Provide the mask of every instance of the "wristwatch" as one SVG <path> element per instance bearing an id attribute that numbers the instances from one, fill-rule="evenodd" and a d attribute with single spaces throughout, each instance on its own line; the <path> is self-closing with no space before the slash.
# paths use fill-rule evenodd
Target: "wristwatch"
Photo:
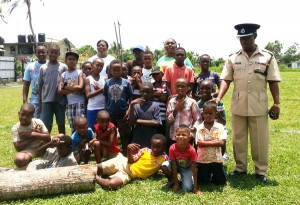
<path id="1" fill-rule="evenodd" d="M 274 107 L 280 108 L 280 104 L 273 104 Z"/>

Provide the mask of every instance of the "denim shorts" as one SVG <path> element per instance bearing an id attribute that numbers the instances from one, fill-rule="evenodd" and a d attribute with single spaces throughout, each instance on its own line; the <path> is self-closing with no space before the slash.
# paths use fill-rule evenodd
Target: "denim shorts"
<path id="1" fill-rule="evenodd" d="M 46 126 L 52 126 L 53 124 L 53 117 L 55 114 L 57 126 L 58 125 L 65 125 L 65 106 L 62 106 L 60 103 L 56 102 L 43 102 L 42 105 L 42 120 Z"/>

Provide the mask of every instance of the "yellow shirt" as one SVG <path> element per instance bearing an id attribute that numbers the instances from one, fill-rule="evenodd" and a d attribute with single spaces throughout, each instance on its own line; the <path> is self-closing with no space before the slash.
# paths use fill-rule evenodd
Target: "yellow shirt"
<path id="1" fill-rule="evenodd" d="M 143 179 L 147 178 L 152 175 L 160 169 L 160 165 L 165 161 L 167 157 L 166 155 L 162 155 L 155 157 L 152 154 L 152 150 L 148 148 L 144 148 L 140 150 L 134 158 L 136 161 L 130 166 L 130 170 L 132 174 L 138 178 L 142 178 Z"/>

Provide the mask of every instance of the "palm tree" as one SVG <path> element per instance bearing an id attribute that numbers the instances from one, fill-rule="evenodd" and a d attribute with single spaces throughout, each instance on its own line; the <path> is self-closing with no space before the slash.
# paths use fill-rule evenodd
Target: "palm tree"
<path id="1" fill-rule="evenodd" d="M 32 22 L 31 5 L 31 0 L 24 0 L 21 2 L 21 0 L 14 0 L 12 3 L 12 0 L 2 0 L 1 3 L 4 3 L 11 4 L 9 11 L 10 13 L 10 15 L 13 11 L 15 9 L 22 3 L 23 4 L 25 3 L 27 7 L 27 17 L 29 21 L 29 25 L 31 30 L 32 35 L 35 36 L 35 35 Z M 0 16 L 4 22 L 5 22 L 3 18 L 4 18 L 1 12 L 1 9 L 0 11 Z M 35 38 L 33 38 L 33 39 L 35 43 Z M 39 1 L 43 2 L 42 0 Z"/>

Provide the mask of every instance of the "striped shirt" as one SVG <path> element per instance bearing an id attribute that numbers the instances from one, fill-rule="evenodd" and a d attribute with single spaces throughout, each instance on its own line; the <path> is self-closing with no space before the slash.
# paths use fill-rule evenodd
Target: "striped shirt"
<path id="1" fill-rule="evenodd" d="M 166 82 L 163 81 L 159 83 L 158 82 L 154 82 L 153 84 L 153 88 L 154 92 L 158 91 L 162 91 L 162 95 L 166 96 L 167 97 L 168 97 L 167 86 L 166 87 Z M 166 119 L 166 109 L 167 111 L 166 103 L 161 101 L 159 98 L 154 98 L 153 101 L 157 102 L 158 106 L 159 104 L 160 110 L 161 121 L 165 121 Z"/>

